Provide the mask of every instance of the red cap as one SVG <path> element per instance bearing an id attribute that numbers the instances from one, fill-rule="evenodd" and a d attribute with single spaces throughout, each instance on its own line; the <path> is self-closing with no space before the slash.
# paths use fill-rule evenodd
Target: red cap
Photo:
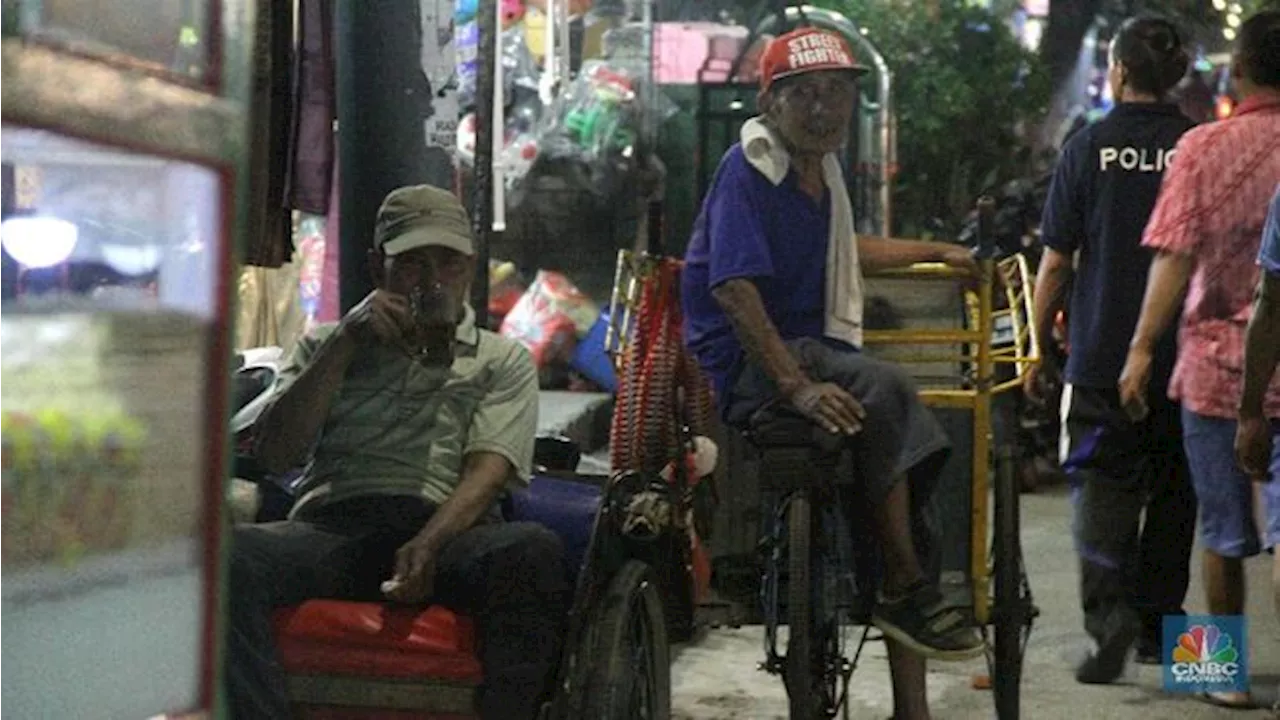
<path id="1" fill-rule="evenodd" d="M 776 38 L 769 43 L 760 60 L 760 81 L 762 90 L 767 90 L 775 80 L 814 71 L 833 70 L 846 70 L 858 73 L 864 72 L 868 69 L 858 64 L 845 40 L 838 34 L 814 27 L 804 27 L 792 31 Z"/>

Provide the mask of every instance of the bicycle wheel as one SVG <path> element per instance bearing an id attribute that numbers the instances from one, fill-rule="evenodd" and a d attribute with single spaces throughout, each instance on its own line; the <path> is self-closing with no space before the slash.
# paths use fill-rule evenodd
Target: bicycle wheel
<path id="1" fill-rule="evenodd" d="M 583 689 L 582 717 L 603 720 L 669 720 L 671 699 L 669 646 L 661 601 L 650 568 L 638 560 L 628 560 L 615 576 L 592 618 L 584 652 L 580 658 L 589 675 L 589 680 Z"/>
<path id="2" fill-rule="evenodd" d="M 787 513 L 789 537 L 788 554 L 788 602 L 787 609 L 788 641 L 784 678 L 789 700 L 790 720 L 815 720 L 817 716 L 817 699 L 814 684 L 813 645 L 814 626 L 811 603 L 812 596 L 811 559 L 811 506 L 807 494 L 801 491 L 794 494 L 790 500 Z"/>
<path id="3" fill-rule="evenodd" d="M 994 669 L 993 688 L 997 720 L 1018 720 L 1020 713 L 1020 685 L 1025 647 L 1024 641 L 1031 614 L 1020 540 L 1019 489 L 1015 476 L 1012 456 L 1008 448 L 1002 448 L 997 458 L 994 499 L 994 613 Z"/>

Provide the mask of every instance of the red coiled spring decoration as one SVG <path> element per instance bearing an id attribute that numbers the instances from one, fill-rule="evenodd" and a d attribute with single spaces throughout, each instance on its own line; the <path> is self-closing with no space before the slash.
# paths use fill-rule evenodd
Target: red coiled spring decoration
<path id="1" fill-rule="evenodd" d="M 679 275 L 682 264 L 678 259 L 665 258 L 656 261 L 640 279 L 640 291 L 633 321 L 621 360 L 619 383 L 611 429 L 611 463 L 614 470 L 660 471 L 672 460 L 683 455 L 682 426 L 687 422 L 693 435 L 711 435 L 714 418 L 714 407 L 710 386 L 693 357 L 685 348 L 682 335 L 682 316 L 679 299 Z"/>

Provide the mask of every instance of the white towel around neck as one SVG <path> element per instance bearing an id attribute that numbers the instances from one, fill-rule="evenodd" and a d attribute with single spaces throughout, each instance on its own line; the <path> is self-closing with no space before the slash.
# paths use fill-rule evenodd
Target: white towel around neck
<path id="1" fill-rule="evenodd" d="M 827 154 L 823 159 L 824 180 L 832 201 L 827 248 L 825 283 L 825 335 L 861 348 L 863 339 L 863 280 L 859 262 L 852 209 L 842 171 L 835 154 Z M 790 165 L 789 154 L 767 126 L 758 118 L 752 118 L 743 125 L 740 138 L 746 160 L 774 185 L 780 185 L 787 175 Z"/>

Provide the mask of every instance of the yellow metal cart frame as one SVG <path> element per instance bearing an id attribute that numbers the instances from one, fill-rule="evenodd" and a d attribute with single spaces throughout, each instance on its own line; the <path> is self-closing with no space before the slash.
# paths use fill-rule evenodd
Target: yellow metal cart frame
<path id="1" fill-rule="evenodd" d="M 1033 318 L 1032 282 L 1026 257 L 1020 254 L 997 261 L 990 259 L 979 260 L 981 275 L 974 289 L 965 290 L 966 329 L 867 330 L 864 335 L 865 345 L 963 345 L 974 349 L 967 353 L 918 355 L 899 362 L 922 363 L 949 362 L 970 364 L 972 368 L 962 387 L 922 388 L 918 395 L 929 407 L 967 409 L 973 413 L 972 455 L 971 580 L 974 589 L 973 612 L 978 622 L 985 625 L 991 621 L 990 583 L 993 573 L 988 555 L 990 522 L 991 461 L 993 456 L 992 396 L 1020 388 L 1027 365 L 1039 361 L 1039 341 Z M 972 280 L 964 273 L 943 264 L 920 264 L 904 269 L 876 273 L 873 277 L 964 283 Z M 1007 319 L 1012 328 L 1013 342 L 1003 349 L 992 348 L 998 319 Z M 996 369 L 1003 363 L 1015 367 L 1014 378 L 1000 382 L 996 381 Z M 996 291 L 1002 291 L 1006 300 L 1004 308 L 995 309 Z"/>
<path id="2" fill-rule="evenodd" d="M 902 329 L 866 331 L 863 343 L 868 346 L 916 345 L 946 347 L 960 345 L 965 351 L 929 353 L 898 359 L 902 363 L 958 362 L 970 368 L 956 387 L 924 387 L 918 393 L 929 407 L 965 409 L 972 413 L 972 444 L 969 582 L 972 592 L 972 613 L 977 623 L 995 636 L 988 657 L 989 674 L 982 685 L 992 687 L 998 720 L 1016 720 L 1020 714 L 1020 681 L 1026 640 L 1037 611 L 1032 602 L 1021 551 L 1018 489 L 1011 447 L 994 448 L 992 399 L 998 394 L 1019 390 L 1028 366 L 1040 360 L 1040 342 L 1033 318 L 1033 280 L 1027 260 L 1021 253 L 996 261 L 989 240 L 990 202 L 979 203 L 979 238 L 986 240 L 978 250 L 980 276 L 975 284 L 964 291 L 966 327 L 958 329 Z M 942 264 L 923 264 L 874 276 L 933 282 L 973 283 L 969 276 Z M 995 335 L 1004 326 L 1012 333 L 1009 341 L 996 348 Z M 1012 377 L 1000 381 L 1000 366 L 1012 366 Z M 1003 295 L 1002 307 L 996 308 L 997 292 Z M 994 513 L 990 499 L 994 495 Z"/>

